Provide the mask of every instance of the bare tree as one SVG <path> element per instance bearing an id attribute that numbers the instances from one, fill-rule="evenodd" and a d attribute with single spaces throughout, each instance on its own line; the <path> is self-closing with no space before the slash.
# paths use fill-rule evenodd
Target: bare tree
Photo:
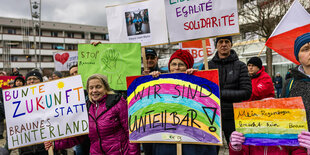
<path id="1" fill-rule="evenodd" d="M 251 32 L 268 40 L 275 28 L 281 20 L 291 5 L 294 0 L 240 0 L 241 5 L 241 9 L 239 10 L 240 24 L 240 32 Z M 266 54 L 267 71 L 270 76 L 272 76 L 272 50 L 267 47 Z M 299 0 L 301 4 L 307 8 L 310 6 L 306 6 L 309 0 Z"/>

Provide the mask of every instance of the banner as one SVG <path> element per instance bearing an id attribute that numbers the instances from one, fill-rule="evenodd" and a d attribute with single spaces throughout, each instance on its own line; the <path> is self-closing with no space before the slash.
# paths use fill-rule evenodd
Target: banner
<path id="1" fill-rule="evenodd" d="M 69 71 L 70 67 L 77 64 L 78 60 L 78 53 L 77 51 L 73 51 L 71 52 L 53 52 L 53 54 L 55 69 L 57 71 Z"/>
<path id="2" fill-rule="evenodd" d="M 196 64 L 199 63 L 203 63 L 204 59 L 204 55 L 203 51 L 202 40 L 193 40 L 195 41 L 190 41 L 179 43 L 180 47 L 180 49 L 187 50 L 190 52 L 194 59 L 194 63 Z M 213 40 L 214 39 L 206 39 L 206 45 L 208 57 L 214 54 L 215 52 L 215 46 Z"/>
<path id="3" fill-rule="evenodd" d="M 119 43 L 126 43 L 130 42 L 135 43 L 141 43 L 142 46 L 145 46 L 161 44 L 168 44 L 168 39 L 167 26 L 163 0 L 147 0 L 149 1 L 136 2 L 124 5 L 110 6 L 106 8 L 108 25 L 109 37 L 110 42 Z"/>
<path id="4" fill-rule="evenodd" d="M 193 0 L 189 1 L 169 0 L 165 0 L 166 13 L 167 19 L 169 36 L 170 42 L 177 42 L 202 38 L 208 38 L 213 36 L 228 35 L 239 33 L 238 15 L 237 4 L 237 0 Z"/>
<path id="5" fill-rule="evenodd" d="M 86 88 L 86 82 L 89 76 L 96 74 L 102 74 L 107 76 L 110 87 L 115 90 L 127 90 L 126 83 L 126 76 L 141 75 L 141 48 L 140 43 L 117 43 L 113 44 L 100 44 L 95 46 L 88 44 L 78 44 L 78 72 L 82 77 L 84 87 Z"/>
<path id="6" fill-rule="evenodd" d="M 10 81 L 14 81 L 17 76 L 0 76 L 0 88 L 5 89 L 6 89 L 10 88 L 9 83 Z"/>
<path id="7" fill-rule="evenodd" d="M 88 115 L 82 83 L 80 75 L 70 77 L 43 83 L 9 89 L 3 91 L 3 96 L 5 111 L 7 129 L 8 145 L 10 149 L 41 143 L 45 141 L 51 141 L 84 134 L 88 134 Z"/>
<path id="8" fill-rule="evenodd" d="M 127 98 L 129 110 L 129 137 L 131 142 L 146 143 L 174 143 L 178 142 L 183 143 L 222 145 L 221 122 L 221 117 L 218 72 L 217 69 L 208 71 L 195 72 L 191 75 L 183 73 L 167 74 L 160 75 L 158 79 L 151 76 L 139 76 L 127 77 L 127 84 L 128 88 L 127 92 L 128 98 Z"/>
<path id="9" fill-rule="evenodd" d="M 235 123 L 236 131 L 243 133 L 246 138 L 243 144 L 248 145 L 269 146 L 276 145 L 299 146 L 298 139 L 298 135 L 303 131 L 308 131 L 307 121 L 306 116 L 305 108 L 302 101 L 302 97 L 294 97 L 292 98 L 272 99 L 268 100 L 254 101 L 250 102 L 234 103 L 234 111 Z"/>

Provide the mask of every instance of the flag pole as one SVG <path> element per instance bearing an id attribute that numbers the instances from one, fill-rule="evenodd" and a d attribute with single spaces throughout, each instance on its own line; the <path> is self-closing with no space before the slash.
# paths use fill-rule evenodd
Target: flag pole
<path id="1" fill-rule="evenodd" d="M 264 46 L 258 55 L 258 58 L 260 56 L 264 49 L 265 49 L 266 45 L 264 45 Z"/>

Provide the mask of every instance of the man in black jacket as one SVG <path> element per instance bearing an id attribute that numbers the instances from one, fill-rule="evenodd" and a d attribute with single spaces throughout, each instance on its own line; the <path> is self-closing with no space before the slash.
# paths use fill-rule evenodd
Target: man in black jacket
<path id="1" fill-rule="evenodd" d="M 222 127 L 227 142 L 229 145 L 229 139 L 232 132 L 235 131 L 235 126 L 233 108 L 233 103 L 235 103 L 247 100 L 251 97 L 252 89 L 251 81 L 248 74 L 248 70 L 246 64 L 240 61 L 238 57 L 236 52 L 232 49 L 231 50 L 232 44 L 232 39 L 231 35 L 226 37 L 222 37 L 216 38 L 216 45 L 217 51 L 214 57 L 208 63 L 210 69 L 218 69 L 219 73 L 220 90 L 220 94 L 222 118 Z"/>

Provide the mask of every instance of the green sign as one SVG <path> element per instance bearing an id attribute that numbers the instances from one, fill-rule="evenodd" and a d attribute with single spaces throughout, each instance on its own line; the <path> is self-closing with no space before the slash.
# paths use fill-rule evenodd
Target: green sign
<path id="1" fill-rule="evenodd" d="M 111 88 L 115 90 L 127 90 L 126 80 L 126 76 L 132 76 L 141 74 L 141 43 L 115 43 L 111 44 L 100 44 L 96 46 L 88 44 L 78 44 L 78 73 L 81 74 L 84 87 L 86 89 L 86 82 L 89 76 L 96 74 L 102 74 L 107 76 Z"/>

